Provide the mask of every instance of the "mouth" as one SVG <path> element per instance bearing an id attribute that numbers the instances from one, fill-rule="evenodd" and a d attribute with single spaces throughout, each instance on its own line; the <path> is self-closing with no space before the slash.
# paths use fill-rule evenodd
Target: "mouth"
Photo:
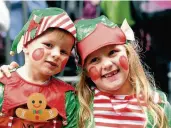
<path id="1" fill-rule="evenodd" d="M 44 61 L 50 64 L 52 66 L 57 67 L 58 66 L 55 62 L 49 61 Z"/>
<path id="2" fill-rule="evenodd" d="M 41 105 L 35 106 L 37 105 L 33 105 L 35 108 L 39 108 L 40 106 Z"/>
<path id="3" fill-rule="evenodd" d="M 119 72 L 119 68 L 118 70 L 115 70 L 104 75 L 102 75 L 102 78 L 107 78 L 111 77 L 115 75 Z"/>

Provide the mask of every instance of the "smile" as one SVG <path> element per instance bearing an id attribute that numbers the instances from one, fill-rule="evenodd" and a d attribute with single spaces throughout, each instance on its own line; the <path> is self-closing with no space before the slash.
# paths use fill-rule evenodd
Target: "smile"
<path id="1" fill-rule="evenodd" d="M 40 106 L 41 105 L 35 106 L 37 105 L 33 105 L 35 108 L 39 108 Z"/>
<path id="2" fill-rule="evenodd" d="M 117 70 L 113 71 L 102 76 L 102 77 L 106 78 L 111 77 L 114 75 L 116 75 L 119 71 L 120 70 Z"/>

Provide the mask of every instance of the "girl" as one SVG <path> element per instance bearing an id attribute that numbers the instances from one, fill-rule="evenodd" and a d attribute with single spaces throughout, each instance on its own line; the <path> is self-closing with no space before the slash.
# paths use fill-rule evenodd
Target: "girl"
<path id="1" fill-rule="evenodd" d="M 146 127 L 150 128 L 155 127 L 166 128 L 171 127 L 171 109 L 170 105 L 167 100 L 165 94 L 157 89 L 153 78 L 142 63 L 138 54 L 140 50 L 138 44 L 134 41 L 134 37 L 133 32 L 125 20 L 120 29 L 117 25 L 110 21 L 104 16 L 102 16 L 95 19 L 83 20 L 79 21 L 75 24 L 77 32 L 77 39 L 78 41 L 76 51 L 77 49 L 77 61 L 82 69 L 80 73 L 80 80 L 77 86 L 79 104 L 79 113 L 78 126 L 81 128 L 87 127 L 108 128 L 142 128 Z"/>

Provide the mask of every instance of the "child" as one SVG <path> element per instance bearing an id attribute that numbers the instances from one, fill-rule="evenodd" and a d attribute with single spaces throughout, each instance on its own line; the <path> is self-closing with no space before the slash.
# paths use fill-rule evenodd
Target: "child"
<path id="1" fill-rule="evenodd" d="M 166 128 L 171 126 L 171 108 L 169 103 L 167 102 L 166 97 L 163 93 L 155 88 L 155 84 L 152 76 L 144 69 L 140 61 L 138 54 L 138 44 L 133 41 L 127 41 L 130 40 L 134 40 L 134 36 L 132 31 L 128 25 L 124 23 L 121 29 L 115 24 L 109 21 L 106 17 L 102 16 L 96 19 L 86 20 L 81 20 L 76 23 L 77 33 L 77 49 L 78 57 L 77 55 L 78 63 L 82 69 L 80 76 L 80 81 L 77 86 L 78 95 L 78 99 L 80 103 L 79 110 L 78 127 L 81 128 L 87 127 L 112 128 L 129 128 L 133 127 L 138 128 L 144 127 L 151 128 L 154 126 L 162 128 Z"/>
<path id="2" fill-rule="evenodd" d="M 74 88 L 70 85 L 64 82 L 53 77 L 57 73 L 61 72 L 68 60 L 72 49 L 74 45 L 76 32 L 74 24 L 64 10 L 57 8 L 48 8 L 46 9 L 34 10 L 31 15 L 28 21 L 14 41 L 12 47 L 12 51 L 9 53 L 13 56 L 16 51 L 19 53 L 23 50 L 25 57 L 25 64 L 21 67 L 11 73 L 11 77 L 7 77 L 3 76 L 0 80 L 0 108 L 1 112 L 0 123 L 0 127 L 24 128 L 28 128 L 32 127 L 37 128 L 43 128 L 76 127 L 76 103 L 75 99 Z"/>
<path id="3" fill-rule="evenodd" d="M 125 20 L 123 24 L 120 28 L 115 24 L 107 19 L 104 15 L 95 19 L 83 20 L 78 21 L 75 25 L 76 26 L 78 43 L 77 44 L 77 63 L 81 66 L 82 70 L 80 74 L 80 81 L 77 86 L 78 95 L 78 99 L 80 103 L 79 112 L 79 120 L 78 118 L 80 128 L 86 127 L 111 128 L 142 128 L 146 127 L 150 128 L 155 127 L 166 128 L 171 127 L 171 107 L 166 98 L 165 94 L 160 91 L 156 89 L 153 77 L 146 71 L 141 62 L 138 53 L 139 48 L 137 43 L 135 43 L 132 29 L 129 26 Z"/>

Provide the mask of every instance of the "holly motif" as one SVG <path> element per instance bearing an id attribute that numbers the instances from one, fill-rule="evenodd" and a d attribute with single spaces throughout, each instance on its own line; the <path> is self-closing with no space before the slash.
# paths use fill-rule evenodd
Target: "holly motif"
<path id="1" fill-rule="evenodd" d="M 30 22 L 28 29 L 28 32 L 30 32 L 34 29 L 40 26 L 39 25 L 38 23 L 37 23 L 32 19 Z"/>
<path id="2" fill-rule="evenodd" d="M 36 34 L 37 28 L 33 29 L 32 29 L 30 33 L 31 39 L 34 39 Z"/>

